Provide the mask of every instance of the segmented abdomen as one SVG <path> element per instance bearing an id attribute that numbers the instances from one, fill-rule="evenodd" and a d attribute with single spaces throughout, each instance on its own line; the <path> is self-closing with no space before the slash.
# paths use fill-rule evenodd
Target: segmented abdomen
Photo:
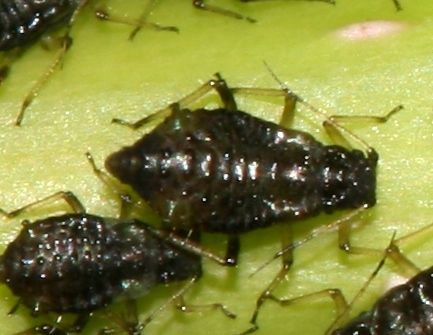
<path id="1" fill-rule="evenodd" d="M 239 111 L 233 112 L 220 109 L 210 111 L 202 109 L 191 112 L 187 110 L 176 111 L 160 125 L 132 146 L 111 155 L 106 162 L 107 169 L 122 181 L 131 185 L 161 216 L 163 220 L 172 226 L 201 225 L 205 230 L 232 233 L 242 232 L 269 225 L 275 220 L 284 219 L 296 219 L 317 214 L 321 207 L 322 165 L 323 146 L 309 135 L 303 132 L 285 129 L 275 124 L 258 119 Z"/>
<path id="2" fill-rule="evenodd" d="M 371 310 L 360 315 L 343 328 L 334 331 L 333 335 L 433 335 L 433 284 L 432 286 L 433 267 L 420 273 L 404 284 L 391 289 L 383 296 L 378 300 Z"/>
<path id="3" fill-rule="evenodd" d="M 71 16 L 79 4 L 79 0 L 0 0 L 0 50 L 3 51 L 11 49 L 15 47 L 23 45 L 34 40 L 53 26 L 67 21 Z"/>
<path id="4" fill-rule="evenodd" d="M 199 276 L 201 272 L 201 262 L 199 257 L 174 247 L 154 234 L 144 223 L 133 221 L 120 222 L 86 214 L 67 214 L 25 224 L 17 238 L 9 244 L 1 258 L 1 276 L 16 296 L 20 297 L 21 301 L 36 313 L 52 312 L 63 313 L 69 312 L 76 313 L 91 311 L 109 304 L 112 300 L 129 288 L 135 288 L 130 294 L 143 294 L 157 284 Z"/>

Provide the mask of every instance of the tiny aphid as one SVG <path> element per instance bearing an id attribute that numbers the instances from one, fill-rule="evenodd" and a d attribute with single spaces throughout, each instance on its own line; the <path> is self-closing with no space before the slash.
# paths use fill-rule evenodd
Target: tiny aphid
<path id="1" fill-rule="evenodd" d="M 189 286 L 202 275 L 201 257 L 185 249 L 173 245 L 155 229 L 140 221 L 105 218 L 83 212 L 49 217 L 32 222 L 24 221 L 20 233 L 6 248 L 0 259 L 0 281 L 7 285 L 19 300 L 13 311 L 21 304 L 27 306 L 34 316 L 47 313 L 55 313 L 61 315 L 68 313 L 76 314 L 77 318 L 73 325 L 64 330 L 57 324 L 45 324 L 33 328 L 28 331 L 43 334 L 61 334 L 69 332 L 79 332 L 84 328 L 92 312 L 107 306 L 120 297 L 132 300 L 146 293 L 156 285 L 179 281 L 189 280 Z M 11 213 L 2 212 L 9 217 L 16 216 L 36 204 L 61 198 L 67 201 L 75 211 L 82 212 L 83 208 L 77 198 L 69 192 L 61 192 Z M 139 334 L 144 327 L 153 317 L 155 312 L 142 323 L 137 322 L 123 327 L 125 332 L 132 335 Z M 188 306 L 183 303 L 184 288 L 170 300 L 175 300 L 181 310 L 188 310 Z M 222 310 L 229 317 L 235 317 L 220 304 L 211 304 L 204 307 Z"/>
<path id="2" fill-rule="evenodd" d="M 357 213 L 376 204 L 376 173 L 378 154 L 373 148 L 367 146 L 367 154 L 355 149 L 348 149 L 340 145 L 324 145 L 305 132 L 288 128 L 256 118 L 238 109 L 232 92 L 285 97 L 285 105 L 282 120 L 292 119 L 297 101 L 306 103 L 287 89 L 229 88 L 224 80 L 218 75 L 177 103 L 133 124 L 120 120 L 114 121 L 136 129 L 146 124 L 153 118 L 164 117 L 164 121 L 134 144 L 110 155 L 105 162 L 106 169 L 123 183 L 130 185 L 161 217 L 165 229 L 193 229 L 198 231 L 222 233 L 230 236 L 225 260 L 229 264 L 236 265 L 239 248 L 239 234 L 269 226 L 278 222 L 293 222 L 316 216 L 323 212 L 330 214 L 337 210 L 349 209 Z M 202 109 L 190 110 L 185 107 L 213 89 L 217 91 L 224 107 L 212 110 Z M 292 261 L 292 253 L 286 252 L 283 258 L 284 267 L 258 301 L 258 306 L 252 321 L 255 326 L 258 310 L 268 295 L 284 277 Z M 349 252 L 355 251 L 349 241 L 348 220 L 353 214 L 343 219 L 344 223 L 339 225 L 340 247 Z M 329 119 L 326 124 L 334 138 L 341 134 L 336 132 L 337 124 Z M 384 123 L 400 106 L 385 117 L 375 118 Z M 284 245 L 290 244 L 291 235 L 282 237 Z"/>
<path id="3" fill-rule="evenodd" d="M 433 322 L 432 318 L 433 308 L 433 266 L 427 269 L 422 271 L 407 258 L 400 250 L 397 244 L 403 241 L 425 233 L 427 230 L 431 230 L 433 225 L 430 225 L 414 233 L 407 235 L 392 243 L 386 250 L 387 257 L 392 259 L 398 265 L 407 273 L 410 273 L 411 278 L 405 283 L 392 288 L 385 293 L 376 301 L 371 309 L 359 315 L 342 327 L 333 331 L 333 335 L 433 335 Z"/>

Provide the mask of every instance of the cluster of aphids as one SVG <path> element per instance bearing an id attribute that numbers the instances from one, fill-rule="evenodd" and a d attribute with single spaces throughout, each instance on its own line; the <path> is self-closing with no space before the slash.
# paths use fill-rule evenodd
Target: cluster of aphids
<path id="1" fill-rule="evenodd" d="M 226 266 L 237 265 L 241 234 L 281 222 L 289 223 L 340 210 L 352 211 L 333 225 L 339 232 L 340 248 L 352 253 L 347 228 L 351 218 L 376 204 L 376 172 L 379 154 L 357 137 L 351 136 L 363 146 L 364 151 L 344 146 L 340 131 L 346 131 L 332 118 L 325 121 L 326 129 L 337 143 L 330 145 L 322 144 L 308 133 L 256 118 L 238 109 L 234 94 L 239 93 L 281 96 L 285 101 L 283 120 L 291 119 L 297 103 L 302 103 L 317 111 L 287 88 L 275 89 L 231 88 L 220 75 L 212 79 L 184 98 L 146 118 L 131 124 L 116 118 L 115 122 L 137 129 L 155 119 L 162 119 L 160 124 L 134 144 L 110 155 L 105 162 L 106 169 L 121 182 L 130 186 L 161 217 L 162 227 L 157 229 L 138 219 L 125 218 L 124 213 L 117 219 L 87 214 L 78 199 L 70 192 L 61 192 L 9 213 L 2 211 L 10 219 L 42 203 L 62 198 L 70 205 L 75 213 L 53 216 L 32 222 L 25 221 L 19 234 L 7 247 L 0 259 L 0 278 L 19 299 L 11 314 L 22 304 L 28 307 L 34 316 L 50 313 L 61 315 L 71 313 L 77 316 L 70 326 L 57 322 L 41 324 L 24 332 L 51 335 L 65 334 L 82 331 L 92 313 L 123 297 L 126 306 L 134 305 L 135 299 L 157 285 L 178 281 L 188 281 L 186 285 L 169 299 L 184 311 L 206 308 L 217 309 L 232 319 L 236 316 L 219 303 L 197 306 L 185 305 L 182 294 L 202 275 L 201 257 L 208 257 Z M 79 12 L 91 1 L 11 1 L 0 1 L 1 51 L 25 47 L 59 24 L 65 27 L 59 54 L 49 71 L 58 66 L 71 44 L 70 29 Z M 392 291 L 376 304 L 372 312 L 366 313 L 335 334 L 395 334 L 395 328 L 403 329 L 397 334 L 430 334 L 429 305 L 416 302 L 422 316 L 401 315 L 399 306 L 429 297 L 429 292 L 421 291 L 432 272 L 428 270 L 416 276 L 406 285 Z M 242 334 L 252 333 L 258 329 L 257 316 L 266 299 L 278 300 L 272 293 L 288 271 L 293 260 L 292 251 L 297 244 L 285 236 L 282 251 L 275 256 L 282 257 L 283 267 L 258 298 L 249 329 Z M 225 258 L 218 257 L 201 245 L 201 233 L 221 233 L 227 235 L 228 243 Z M 114 317 L 116 327 L 131 335 L 139 334 L 161 308 L 144 320 L 132 314 L 130 319 Z M 223 101 L 220 108 L 190 110 L 188 105 L 214 89 Z M 222 8 L 210 6 L 201 1 L 193 1 L 195 7 L 238 18 L 252 19 Z M 25 99 L 17 124 L 21 123 L 24 111 L 39 90 L 42 79 Z M 105 183 L 110 183 L 111 178 L 97 168 L 88 153 L 94 170 Z M 399 106 L 386 116 L 372 118 L 382 123 L 402 107 Z M 136 23 L 138 29 L 147 24 L 143 15 Z M 100 18 L 111 19 L 109 14 L 101 10 L 96 13 Z M 153 28 L 176 31 L 175 27 L 162 27 L 152 23 Z M 1 73 L 7 74 L 9 64 L 5 64 Z M 320 229 L 311 233 L 309 239 L 320 233 Z M 421 288 L 415 294 L 413 287 Z"/>

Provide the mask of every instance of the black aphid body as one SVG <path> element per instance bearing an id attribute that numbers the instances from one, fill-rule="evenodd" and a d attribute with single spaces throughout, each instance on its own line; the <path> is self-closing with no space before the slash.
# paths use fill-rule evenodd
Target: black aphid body
<path id="1" fill-rule="evenodd" d="M 123 221 L 108 219 L 86 214 L 67 214 L 24 224 L 23 229 L 14 241 L 9 244 L 0 259 L 1 278 L 10 288 L 17 297 L 36 314 L 50 312 L 61 313 L 86 313 L 105 306 L 123 293 L 130 295 L 142 294 L 157 284 L 201 276 L 201 263 L 199 257 L 183 250 L 178 249 L 159 237 L 146 224 L 136 221 Z"/>
<path id="2" fill-rule="evenodd" d="M 0 0 L 0 51 L 5 51 L 20 46 L 24 45 L 35 40 L 42 34 L 54 26 L 68 21 L 80 3 L 80 0 Z"/>
<path id="3" fill-rule="evenodd" d="M 433 335 L 433 288 L 432 283 L 433 271 L 433 267 L 421 272 L 412 278 L 406 283 L 393 288 L 386 293 L 378 300 L 370 311 L 361 314 L 344 327 L 333 332 L 333 335 Z"/>
<path id="4" fill-rule="evenodd" d="M 367 157 L 360 150 L 349 150 L 337 145 L 324 146 L 307 133 L 281 127 L 271 122 L 267 122 L 240 111 L 229 111 L 225 109 L 190 111 L 185 109 L 176 110 L 151 132 L 131 146 L 110 155 L 106 161 L 106 169 L 124 183 L 131 185 L 160 215 L 164 223 L 173 227 L 198 227 L 200 230 L 236 234 L 267 226 L 277 221 L 302 219 L 317 215 L 322 211 L 330 213 L 338 209 L 347 209 L 374 206 L 375 200 L 377 154 L 373 149 Z"/>

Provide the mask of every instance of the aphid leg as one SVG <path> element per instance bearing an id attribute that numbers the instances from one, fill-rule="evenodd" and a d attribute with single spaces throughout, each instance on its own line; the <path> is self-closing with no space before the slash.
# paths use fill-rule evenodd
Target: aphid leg
<path id="1" fill-rule="evenodd" d="M 326 289 L 320 291 L 307 294 L 297 297 L 289 299 L 284 299 L 278 298 L 273 295 L 269 295 L 268 299 L 277 303 L 281 306 L 289 306 L 294 304 L 306 302 L 311 301 L 321 300 L 330 298 L 333 302 L 335 307 L 336 313 L 336 320 L 340 318 L 341 315 L 345 314 L 349 307 L 349 305 L 344 295 L 340 289 L 332 288 Z"/>
<path id="2" fill-rule="evenodd" d="M 288 247 L 293 245 L 293 236 L 292 231 L 290 226 L 284 226 L 282 233 L 282 250 L 286 250 L 286 252 L 282 253 L 282 267 L 278 273 L 271 282 L 260 295 L 256 302 L 256 306 L 252 316 L 250 322 L 252 326 L 241 334 L 243 335 L 252 333 L 259 329 L 257 322 L 259 312 L 262 307 L 264 303 L 267 299 L 277 299 L 271 294 L 285 278 L 293 263 L 293 249 Z"/>
<path id="3" fill-rule="evenodd" d="M 355 247 L 351 245 L 350 239 L 350 235 L 352 223 L 353 213 L 357 214 L 359 210 L 362 211 L 368 207 L 362 207 L 358 210 L 355 210 L 341 218 L 339 221 L 338 230 L 338 238 L 339 248 L 349 254 L 356 254 L 360 255 L 369 254 L 374 254 L 381 253 L 381 251 L 376 249 L 360 247 Z"/>
<path id="4" fill-rule="evenodd" d="M 296 1 L 300 1 L 323 2 L 333 4 L 337 3 L 336 2 L 335 0 L 298 0 Z M 271 0 L 239 0 L 242 2 L 250 2 L 269 1 Z M 294 0 L 290 0 L 292 1 Z"/>
<path id="5" fill-rule="evenodd" d="M 384 123 L 388 121 L 392 116 L 404 108 L 402 105 L 398 105 L 385 115 L 381 116 L 355 115 L 333 115 L 323 122 L 323 126 L 327 133 L 334 143 L 350 148 L 352 147 L 348 141 L 343 134 L 342 131 L 350 135 L 354 139 L 358 141 L 361 145 L 365 147 L 367 152 L 367 156 L 374 162 L 371 163 L 376 163 L 378 159 L 378 155 L 375 150 L 371 147 L 364 141 L 350 131 L 344 127 L 339 124 L 343 123 L 357 121 L 367 121 L 375 123 Z"/>
<path id="6" fill-rule="evenodd" d="M 129 297 L 127 297 L 125 303 L 125 313 L 116 313 L 109 311 L 105 311 L 105 315 L 108 320 L 113 323 L 117 325 L 118 328 L 124 332 L 129 335 L 137 335 L 141 334 L 141 327 L 138 320 L 138 314 L 136 300 Z M 98 333 L 99 335 L 116 334 L 116 329 L 107 327 L 103 327 Z"/>
<path id="7" fill-rule="evenodd" d="M 117 118 L 113 119 L 112 122 L 118 124 L 129 127 L 133 129 L 137 129 L 157 119 L 163 119 L 169 116 L 173 112 L 178 109 L 182 109 L 196 101 L 212 90 L 216 91 L 222 101 L 224 108 L 230 111 L 237 111 L 237 106 L 232 91 L 227 85 L 226 81 L 222 78 L 220 74 L 216 73 L 215 78 L 208 81 L 202 85 L 197 89 L 183 98 L 165 108 L 159 110 L 133 123 Z"/>
<path id="8" fill-rule="evenodd" d="M 350 312 L 353 306 L 366 291 L 368 287 L 377 275 L 384 265 L 387 258 L 392 256 L 390 251 L 395 242 L 395 238 L 396 232 L 394 232 L 392 236 L 391 240 L 387 248 L 382 253 L 382 257 L 374 270 L 370 275 L 367 280 L 363 285 L 358 292 L 354 297 L 348 305 L 346 302 L 346 307 L 342 311 L 337 309 L 337 316 L 333 323 L 329 326 L 324 335 L 328 335 L 332 334 L 333 330 L 337 328 L 342 324 L 346 322 Z"/>
<path id="9" fill-rule="evenodd" d="M 155 317 L 158 314 L 166 308 L 170 304 L 174 304 L 177 308 L 179 310 L 183 312 L 192 312 L 204 309 L 215 309 L 219 310 L 226 316 L 233 319 L 236 318 L 236 315 L 228 310 L 224 305 L 218 303 L 206 305 L 190 306 L 185 304 L 183 300 L 183 296 L 191 287 L 198 279 L 198 277 L 194 277 L 186 283 L 181 289 L 174 294 L 164 303 L 160 307 L 155 310 L 142 322 L 140 326 L 140 330 L 143 330 Z"/>
<path id="10" fill-rule="evenodd" d="M 71 17 L 66 28 L 66 31 L 62 39 L 61 47 L 57 54 L 52 63 L 45 72 L 36 82 L 24 99 L 19 113 L 15 123 L 16 126 L 20 126 L 23 120 L 24 116 L 26 110 L 39 93 L 41 89 L 49 79 L 56 69 L 62 65 L 65 56 L 67 52 L 72 44 L 72 39 L 69 34 L 73 24 L 75 21 L 77 16 L 89 1 L 90 0 L 81 0 Z"/>
<path id="11" fill-rule="evenodd" d="M 373 121 L 377 123 L 384 123 L 393 115 L 404 108 L 402 105 L 397 106 L 386 115 L 382 116 L 329 116 L 321 110 L 315 107 L 289 89 L 277 76 L 266 62 L 263 63 L 271 75 L 280 85 L 281 89 L 266 89 L 244 88 L 231 88 L 232 92 L 238 92 L 248 94 L 259 94 L 271 96 L 277 96 L 286 95 L 286 100 L 285 104 L 287 105 L 287 96 L 292 96 L 297 99 L 293 103 L 300 102 L 310 109 L 311 112 L 324 118 L 323 126 L 324 126 L 330 137 L 335 139 L 336 143 L 341 143 L 346 145 L 350 148 L 351 147 L 348 141 L 343 136 L 341 132 L 348 134 L 351 138 L 357 142 L 367 150 L 367 154 L 374 164 L 378 159 L 378 155 L 375 150 L 368 145 L 365 141 L 335 121 L 338 120 L 349 120 L 360 119 Z M 284 120 L 286 109 L 283 114 L 282 121 Z"/>
<path id="12" fill-rule="evenodd" d="M 287 88 L 279 89 L 254 88 L 240 87 L 234 87 L 229 90 L 234 94 L 256 95 L 261 96 L 280 97 L 284 97 L 284 104 L 283 111 L 280 118 L 279 124 L 285 127 L 290 127 L 293 122 L 295 114 L 295 110 L 297 102 L 302 100 L 300 97 Z"/>
<path id="13" fill-rule="evenodd" d="M 236 314 L 233 313 L 226 308 L 227 307 L 220 303 L 203 304 L 199 305 L 194 305 L 186 304 L 182 295 L 177 298 L 176 304 L 176 308 L 182 312 L 187 313 L 191 313 L 200 312 L 204 310 L 218 310 L 222 312 L 225 316 L 229 318 L 234 319 L 236 318 Z"/>
<path id="14" fill-rule="evenodd" d="M 28 107 L 36 97 L 39 93 L 40 90 L 45 84 L 57 68 L 62 64 L 63 58 L 70 46 L 72 42 L 66 35 L 61 48 L 58 52 L 53 63 L 49 67 L 45 72 L 37 81 L 25 97 L 23 102 L 21 106 L 20 113 L 19 113 L 15 123 L 16 126 L 20 126 L 23 120 L 25 112 Z"/>
<path id="15" fill-rule="evenodd" d="M 282 115 L 279 123 L 280 125 L 285 127 L 289 127 L 293 124 L 295 113 L 295 109 L 297 101 L 297 97 L 289 92 L 285 92 L 284 99 L 284 107 Z"/>
<path id="16" fill-rule="evenodd" d="M 7 314 L 7 315 L 11 315 L 15 314 L 21 304 L 21 299 L 18 299 L 18 300 L 9 311 Z M 0 280 L 2 283 L 5 282 L 5 279 L 3 275 L 2 275 Z M 1 270 L 0 272 L 2 272 Z"/>
<path id="17" fill-rule="evenodd" d="M 86 156 L 88 161 L 92 167 L 93 171 L 98 178 L 115 194 L 119 197 L 120 205 L 120 211 L 119 218 L 126 218 L 129 214 L 133 205 L 131 197 L 128 193 L 124 192 L 119 192 L 117 187 L 109 175 L 98 168 L 90 152 L 86 152 Z"/>
<path id="18" fill-rule="evenodd" d="M 237 264 L 233 262 L 233 254 L 227 258 L 220 257 L 213 252 L 196 243 L 189 238 L 187 238 L 177 235 L 176 232 L 172 231 L 167 232 L 163 230 L 156 229 L 152 229 L 152 233 L 160 238 L 165 240 L 171 244 L 180 248 L 183 250 L 188 251 L 192 253 L 209 259 L 215 262 L 220 265 L 225 266 L 234 266 Z M 230 248 L 230 239 L 229 241 L 228 251 Z M 196 233 L 195 231 L 192 231 L 192 235 Z M 230 252 L 227 253 L 230 254 Z"/>
<path id="19" fill-rule="evenodd" d="M 24 206 L 18 209 L 8 212 L 0 208 L 0 213 L 8 218 L 13 218 L 21 214 L 37 207 L 42 206 L 48 203 L 52 203 L 61 200 L 65 201 L 69 205 L 73 212 L 78 213 L 85 213 L 85 208 L 78 199 L 72 192 L 68 191 L 60 191 L 51 195 Z"/>
<path id="20" fill-rule="evenodd" d="M 265 263 L 254 272 L 255 273 L 259 271 L 269 264 L 275 259 L 283 256 L 283 267 L 260 296 L 256 303 L 256 307 L 250 322 L 254 325 L 242 334 L 243 335 L 252 333 L 258 329 L 257 320 L 258 314 L 265 300 L 272 296 L 272 300 L 277 301 L 278 299 L 271 294 L 282 280 L 284 279 L 290 267 L 292 258 L 292 253 L 295 248 L 300 246 L 320 235 L 323 233 L 333 231 L 337 228 L 339 235 L 339 242 L 340 248 L 349 253 L 354 254 L 373 254 L 384 253 L 380 250 L 351 246 L 349 238 L 350 226 L 352 219 L 366 209 L 362 207 L 353 211 L 341 218 L 325 226 L 321 226 L 313 231 L 303 239 L 290 243 L 286 243 L 282 250 L 276 253 L 273 258 Z M 288 259 L 284 262 L 284 258 Z"/>
<path id="21" fill-rule="evenodd" d="M 205 5 L 205 0 L 193 0 L 192 3 L 194 7 L 198 9 L 205 10 L 215 13 L 242 20 L 245 20 L 251 23 L 255 23 L 257 21 L 256 20 L 252 18 L 233 11 L 222 8 L 221 7 L 213 6 L 206 4 Z"/>
<path id="22" fill-rule="evenodd" d="M 238 235 L 230 235 L 227 242 L 227 246 L 225 258 L 226 264 L 231 264 L 229 265 L 235 266 L 237 265 L 239 252 L 240 248 L 240 240 Z"/>
<path id="23" fill-rule="evenodd" d="M 104 21 L 108 21 L 112 22 L 132 26 L 136 27 L 132 31 L 129 36 L 129 40 L 133 40 L 136 35 L 140 30 L 144 28 L 151 29 L 158 31 L 166 31 L 179 32 L 178 28 L 174 26 L 163 26 L 156 23 L 150 22 L 146 20 L 151 11 L 153 4 L 157 1 L 153 0 L 154 1 L 150 1 L 144 12 L 140 16 L 138 19 L 132 19 L 125 17 L 115 16 L 110 13 L 107 9 L 103 8 L 99 8 L 95 11 L 95 15 L 99 20 Z"/>
<path id="24" fill-rule="evenodd" d="M 433 224 L 430 224 L 414 232 L 408 234 L 396 240 L 388 247 L 387 252 L 389 256 L 398 266 L 407 278 L 412 277 L 419 273 L 422 270 L 418 267 L 402 253 L 399 247 L 402 243 L 406 243 L 414 239 L 424 236 L 429 231 L 433 229 Z"/>
<path id="25" fill-rule="evenodd" d="M 367 208 L 361 207 L 352 211 L 343 217 L 328 224 L 320 226 L 312 231 L 305 237 L 301 239 L 295 241 L 273 255 L 269 260 L 264 263 L 253 272 L 250 276 L 252 276 L 263 269 L 275 260 L 280 257 L 284 257 L 285 254 L 303 245 L 321 235 L 325 233 L 331 233 L 329 232 L 339 231 L 341 225 L 345 224 L 347 222 L 351 222 L 351 220 L 361 213 Z M 365 249 L 368 253 L 372 253 L 383 252 L 372 249 Z"/>

